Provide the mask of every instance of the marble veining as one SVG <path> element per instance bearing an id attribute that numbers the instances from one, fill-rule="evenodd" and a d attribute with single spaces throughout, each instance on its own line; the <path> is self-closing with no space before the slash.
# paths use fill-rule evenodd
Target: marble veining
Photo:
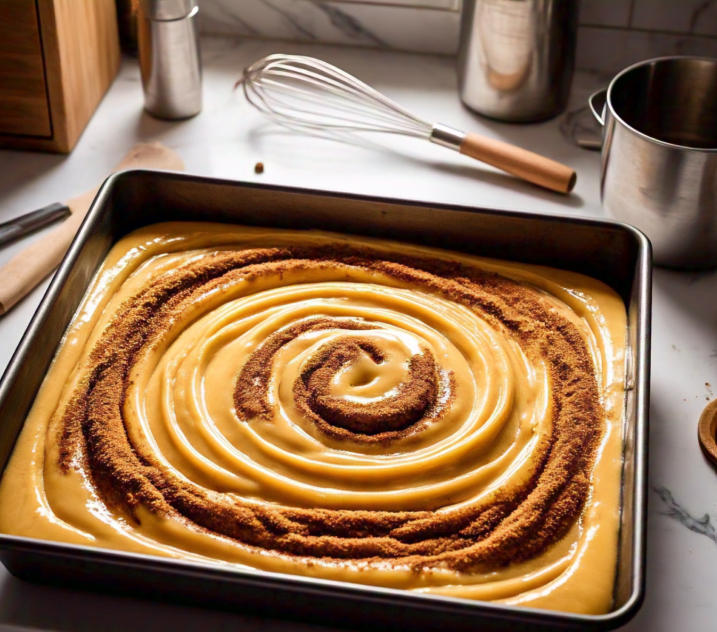
<path id="1" fill-rule="evenodd" d="M 364 38 L 380 47 L 387 47 L 387 43 L 367 28 L 355 17 L 333 5 L 323 2 L 317 2 L 315 6 L 329 17 L 331 24 L 343 33 L 348 37 L 354 39 Z"/>
<path id="2" fill-rule="evenodd" d="M 573 145 L 592 150 L 600 150 L 602 143 L 602 127 L 593 115 L 588 103 L 589 96 L 600 87 L 607 87 L 612 77 L 612 73 L 594 71 L 590 73 L 578 72 L 572 87 L 571 98 L 566 111 L 560 118 L 559 129 L 564 139 Z"/>
<path id="3" fill-rule="evenodd" d="M 406 6 L 390 0 L 369 3 L 337 0 L 201 0 L 202 30 L 209 34 L 228 34 L 254 38 L 316 42 L 455 55 L 459 44 L 460 13 L 450 4 L 437 8 Z M 607 3 L 596 0 L 583 0 L 581 7 L 577 54 L 577 68 L 615 72 L 640 60 L 663 55 L 682 54 L 717 56 L 717 0 L 617 0 Z"/>
<path id="4" fill-rule="evenodd" d="M 298 34 L 315 41 L 319 38 L 317 36 L 313 31 L 302 24 L 298 15 L 285 8 L 281 7 L 269 0 L 260 0 L 263 4 L 275 12 L 293 28 L 297 31 Z"/>
<path id="5" fill-rule="evenodd" d="M 591 109 L 587 104 L 583 106 L 573 109 L 567 111 L 563 116 L 560 123 L 560 131 L 565 139 L 585 149 L 600 150 L 602 145 L 602 130 L 592 113 Z"/>
<path id="6" fill-rule="evenodd" d="M 711 13 L 713 14 L 717 9 L 717 0 L 706 0 L 698 5 L 693 12 L 690 20 L 689 29 L 690 32 L 699 32 L 700 27 L 703 22 L 707 22 Z M 712 14 L 712 22 L 717 22 Z"/>
<path id="7" fill-rule="evenodd" d="M 337 2 L 327 0 L 203 0 L 200 13 L 203 33 L 225 34 L 272 39 L 330 43 L 447 54 L 455 54 L 458 44 L 459 12 L 450 7 L 434 9 L 406 6 L 390 2 L 375 4 Z"/>
<path id="8" fill-rule="evenodd" d="M 693 516 L 679 503 L 675 499 L 670 490 L 664 487 L 653 487 L 654 490 L 662 500 L 666 507 L 661 513 L 674 519 L 691 531 L 707 537 L 717 544 L 717 530 L 711 520 L 709 514 L 705 513 L 700 519 Z"/>
<path id="9" fill-rule="evenodd" d="M 255 27 L 248 21 L 232 10 L 221 2 L 215 2 L 212 6 L 209 20 L 209 24 L 213 21 L 224 24 L 226 29 L 232 29 L 236 35 L 247 35 L 255 37 L 259 37 L 262 35 L 260 30 Z M 207 21 L 207 17 L 204 11 L 200 11 L 200 16 L 201 22 L 206 25 Z"/>

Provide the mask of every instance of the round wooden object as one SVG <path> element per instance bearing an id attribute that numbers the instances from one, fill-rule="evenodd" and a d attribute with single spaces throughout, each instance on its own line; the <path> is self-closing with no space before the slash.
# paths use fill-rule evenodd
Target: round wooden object
<path id="1" fill-rule="evenodd" d="M 700 417 L 698 428 L 698 438 L 703 451 L 708 458 L 717 466 L 717 444 L 716 440 L 717 426 L 717 399 L 706 406 Z"/>

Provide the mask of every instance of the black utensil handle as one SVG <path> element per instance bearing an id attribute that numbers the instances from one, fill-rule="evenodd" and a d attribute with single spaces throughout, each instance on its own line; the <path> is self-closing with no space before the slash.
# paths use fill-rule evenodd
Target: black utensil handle
<path id="1" fill-rule="evenodd" d="M 68 206 L 60 203 L 54 203 L 40 209 L 21 216 L 0 224 L 0 246 L 10 242 L 58 220 L 66 218 L 71 212 Z"/>

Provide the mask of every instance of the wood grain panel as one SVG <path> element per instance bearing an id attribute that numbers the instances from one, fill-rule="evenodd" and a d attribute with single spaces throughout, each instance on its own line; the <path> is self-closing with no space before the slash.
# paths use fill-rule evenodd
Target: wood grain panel
<path id="1" fill-rule="evenodd" d="M 52 133 L 45 83 L 42 51 L 35 2 L 30 0 L 0 0 L 0 133 L 8 134 L 50 137 Z"/>
<path id="2" fill-rule="evenodd" d="M 117 73 L 120 61 L 120 55 L 115 0 L 38 0 L 41 28 L 53 122 L 59 119 L 62 123 L 54 127 L 54 136 L 59 151 L 68 152 L 73 147 Z"/>
<path id="3" fill-rule="evenodd" d="M 52 134 L 49 138 L 12 136 L 0 125 L 0 147 L 13 147 L 67 153 L 74 147 L 99 103 L 114 79 L 119 68 L 120 57 L 115 0 L 35 0 L 39 19 L 39 40 L 42 52 L 40 59 L 44 64 L 46 84 L 43 89 L 49 102 L 49 118 Z M 0 0 L 0 40 L 21 22 L 15 15 L 7 16 L 11 23 L 1 18 L 6 6 L 36 7 L 32 0 Z M 0 69 L 0 82 L 4 80 Z"/>

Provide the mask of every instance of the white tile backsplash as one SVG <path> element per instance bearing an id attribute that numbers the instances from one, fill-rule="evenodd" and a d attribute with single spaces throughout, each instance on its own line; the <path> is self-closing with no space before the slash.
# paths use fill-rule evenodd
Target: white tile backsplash
<path id="1" fill-rule="evenodd" d="M 701 0 L 635 0 L 631 25 L 632 28 L 655 31 L 688 32 L 691 18 L 695 5 L 702 4 Z"/>
<path id="2" fill-rule="evenodd" d="M 400 0 L 413 3 L 413 8 L 399 5 L 395 0 L 386 0 L 383 6 L 374 2 L 338 0 L 200 0 L 200 11 L 203 32 L 213 34 L 226 34 L 255 38 L 326 43 L 454 55 L 458 49 L 460 13 L 456 10 L 416 8 L 417 0 Z M 717 57 L 717 0 L 582 0 L 580 7 L 580 27 L 578 37 L 577 68 L 613 73 L 637 61 L 662 55 L 691 54 Z M 440 0 L 446 8 L 452 6 L 453 0 Z"/>
<path id="3" fill-rule="evenodd" d="M 717 1 L 713 0 L 708 3 L 703 3 L 704 7 L 693 14 L 692 29 L 694 33 L 708 36 L 717 37 Z"/>
<path id="4" fill-rule="evenodd" d="M 578 33 L 576 57 L 576 66 L 581 69 L 611 72 L 615 72 L 628 65 L 625 61 L 627 59 L 628 43 L 630 32 L 626 29 L 609 29 L 586 26 L 580 26 Z"/>
<path id="5" fill-rule="evenodd" d="M 620 27 L 627 28 L 630 23 L 631 11 L 634 0 L 581 0 L 580 5 L 579 20 L 581 25 L 605 26 Z"/>
<path id="6" fill-rule="evenodd" d="M 717 35 L 717 1 L 693 0 L 635 0 L 631 28 L 643 30 L 709 35 Z"/>
<path id="7" fill-rule="evenodd" d="M 677 34 L 662 33 L 630 30 L 606 29 L 583 26 L 579 29 L 576 65 L 581 69 L 615 73 L 637 62 L 656 57 L 674 55 L 694 55 L 717 58 L 717 38 L 693 37 Z"/>

